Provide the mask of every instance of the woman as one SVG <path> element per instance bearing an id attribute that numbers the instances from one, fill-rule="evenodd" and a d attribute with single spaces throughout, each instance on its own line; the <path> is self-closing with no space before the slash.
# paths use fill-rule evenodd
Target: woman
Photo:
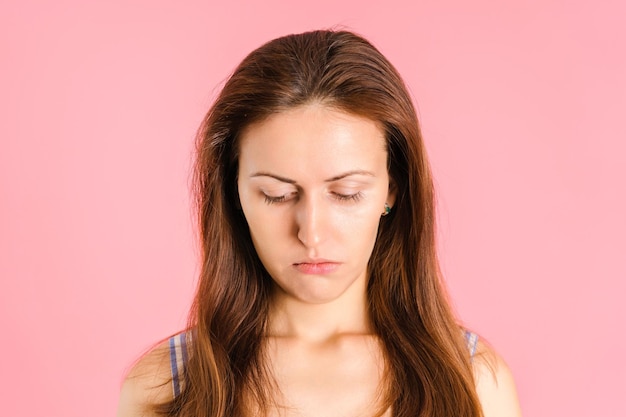
<path id="1" fill-rule="evenodd" d="M 391 64 L 366 40 L 350 32 L 318 31 L 275 39 L 251 53 L 234 72 L 202 124 L 198 137 L 195 188 L 203 251 L 201 275 L 187 330 L 158 346 L 136 364 L 123 385 L 118 416 L 519 416 L 519 409 L 511 374 L 499 357 L 458 325 L 445 298 L 435 252 L 435 217 L 432 180 L 413 105 L 401 78 Z"/>

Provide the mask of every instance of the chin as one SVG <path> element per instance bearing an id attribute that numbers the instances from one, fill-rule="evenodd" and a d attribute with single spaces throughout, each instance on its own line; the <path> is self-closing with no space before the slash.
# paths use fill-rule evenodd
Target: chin
<path id="1" fill-rule="evenodd" d="M 273 278 L 274 287 L 277 297 L 306 304 L 318 305 L 331 303 L 345 298 L 353 301 L 357 300 L 366 295 L 366 278 L 365 274 L 352 271 L 343 271 L 336 273 L 324 275 L 304 274 L 299 273 L 293 270 L 287 270 L 275 275 L 270 274 Z"/>

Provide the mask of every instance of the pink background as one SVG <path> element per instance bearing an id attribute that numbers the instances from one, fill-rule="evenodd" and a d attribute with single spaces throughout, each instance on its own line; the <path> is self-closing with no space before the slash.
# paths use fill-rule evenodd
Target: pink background
<path id="1" fill-rule="evenodd" d="M 514 369 L 525 416 L 625 416 L 626 282 L 626 167 L 626 7 L 624 1 L 379 1 L 373 2 L 324 0 L 302 5 L 294 1 L 127 1 L 4 1 L 0 7 L 0 143 L 0 313 L 2 362 L 0 402 L 4 416 L 112 416 L 115 412 L 120 381 L 125 370 L 145 347 L 182 327 L 194 287 L 196 254 L 187 188 L 193 134 L 223 80 L 248 51 L 279 35 L 341 25 L 366 35 L 404 75 L 418 106 L 440 196 L 442 263 L 457 310 L 466 323 L 490 340 Z"/>

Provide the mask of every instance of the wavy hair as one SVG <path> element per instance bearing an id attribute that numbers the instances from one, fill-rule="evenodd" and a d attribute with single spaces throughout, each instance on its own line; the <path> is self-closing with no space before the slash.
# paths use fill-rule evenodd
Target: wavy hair
<path id="1" fill-rule="evenodd" d="M 369 42 L 356 34 L 345 31 L 314 31 L 274 39 L 249 54 L 234 71 L 203 121 L 197 135 L 197 156 L 194 173 L 194 189 L 202 251 L 202 261 L 198 287 L 189 318 L 189 331 L 193 332 L 193 341 L 189 346 L 189 359 L 184 372 L 184 388 L 179 396 L 157 408 L 162 415 L 190 417 L 229 417 L 250 414 L 250 398 L 261 413 L 272 405 L 272 377 L 264 359 L 262 343 L 267 321 L 271 279 L 256 254 L 237 195 L 238 139 L 244 127 L 278 113 L 313 101 L 379 122 L 386 136 L 390 177 L 397 190 L 397 198 L 392 213 L 381 220 L 378 237 L 369 262 L 368 300 L 373 330 L 381 341 L 386 367 L 380 410 L 391 408 L 393 416 L 444 416 L 473 417 L 482 415 L 476 393 L 470 360 L 462 330 L 451 311 L 440 275 L 435 245 L 435 216 L 433 184 L 415 110 L 403 81 L 391 63 Z"/>

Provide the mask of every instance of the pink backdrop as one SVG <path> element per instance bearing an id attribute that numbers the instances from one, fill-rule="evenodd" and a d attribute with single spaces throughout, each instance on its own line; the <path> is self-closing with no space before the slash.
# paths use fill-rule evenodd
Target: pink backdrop
<path id="1" fill-rule="evenodd" d="M 625 214 L 626 4 L 622 1 L 378 1 L 374 2 L 325 0 L 303 5 L 293 1 L 127 1 L 5 1 L 0 8 L 0 119 L 0 313 L 2 361 L 2 416 L 112 416 L 115 412 L 120 381 L 131 361 L 153 342 L 182 327 L 194 285 L 196 265 L 187 187 L 192 138 L 220 83 L 246 53 L 267 40 L 283 34 L 341 25 L 368 36 L 401 71 L 415 96 L 438 185 L 440 200 L 442 261 L 457 310 L 467 324 L 486 336 L 507 359 L 517 379 L 525 416 L 626 416 L 626 361 Z"/>

